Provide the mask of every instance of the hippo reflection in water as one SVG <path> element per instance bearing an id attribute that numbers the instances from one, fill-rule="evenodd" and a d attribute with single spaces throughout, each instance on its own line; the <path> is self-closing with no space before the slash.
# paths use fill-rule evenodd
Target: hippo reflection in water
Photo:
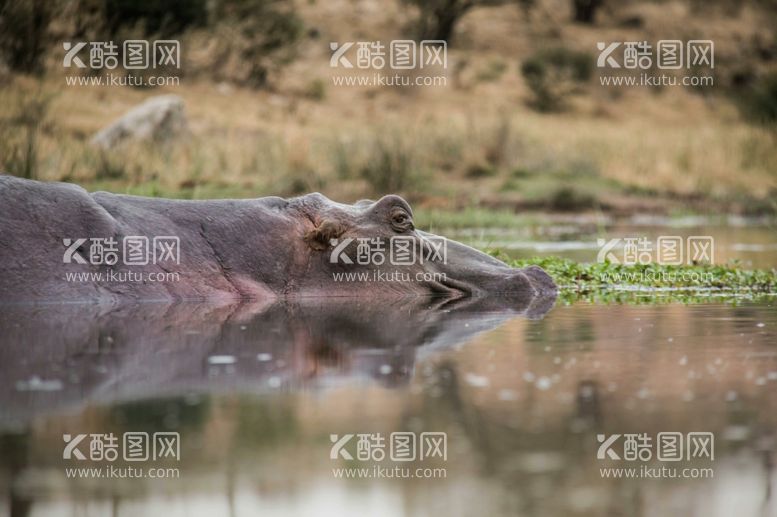
<path id="1" fill-rule="evenodd" d="M 99 192 L 90 194 L 79 186 L 63 183 L 44 183 L 0 175 L 0 302 L 126 299 L 157 300 L 245 298 L 269 300 L 313 296 L 445 295 L 456 298 L 487 295 L 526 300 L 537 296 L 554 298 L 556 288 L 551 278 L 539 267 L 515 269 L 488 255 L 457 242 L 444 239 L 444 253 L 440 253 L 440 238 L 415 229 L 411 206 L 399 196 L 389 194 L 377 201 L 360 201 L 352 205 L 336 203 L 317 193 L 290 199 L 268 197 L 256 199 L 191 201 L 136 197 Z M 147 264 L 126 265 L 125 238 L 135 236 L 149 239 L 149 249 L 154 247 L 154 237 L 176 237 L 179 246 L 174 260 L 153 262 L 153 249 Z M 414 259 L 399 266 L 384 256 L 382 260 L 358 261 L 359 243 L 376 243 L 388 255 L 387 243 L 401 235 L 411 249 L 405 249 Z M 110 255 L 100 254 L 115 248 L 114 265 L 105 264 Z M 116 272 L 131 272 L 133 279 L 116 276 Z M 92 239 L 105 246 L 95 251 Z M 361 273 L 362 278 L 346 277 L 347 273 Z"/>
<path id="2" fill-rule="evenodd" d="M 90 403 L 111 404 L 124 401 L 227 391 L 276 393 L 281 384 L 285 390 L 314 389 L 369 379 L 387 387 L 404 385 L 415 375 L 416 365 L 444 350 L 467 342 L 513 318 L 539 318 L 552 308 L 553 298 L 535 297 L 525 302 L 495 297 L 448 300 L 419 297 L 388 299 L 376 304 L 343 297 L 333 299 L 309 298 L 271 302 L 227 301 L 220 303 L 126 303 L 108 307 L 100 304 L 13 304 L 0 311 L 0 430 L 25 425 L 42 415 L 73 411 Z M 232 359 L 225 363 L 218 358 Z"/>

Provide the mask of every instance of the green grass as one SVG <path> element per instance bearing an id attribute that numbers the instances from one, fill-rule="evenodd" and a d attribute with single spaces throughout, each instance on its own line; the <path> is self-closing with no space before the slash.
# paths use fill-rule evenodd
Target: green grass
<path id="1" fill-rule="evenodd" d="M 495 210 L 473 207 L 469 207 L 457 211 L 449 210 L 431 210 L 421 208 L 414 210 L 414 221 L 417 228 L 427 231 L 434 231 L 441 228 L 450 229 L 473 228 L 507 228 L 536 223 L 538 218 L 534 215 L 520 214 L 505 210 Z"/>

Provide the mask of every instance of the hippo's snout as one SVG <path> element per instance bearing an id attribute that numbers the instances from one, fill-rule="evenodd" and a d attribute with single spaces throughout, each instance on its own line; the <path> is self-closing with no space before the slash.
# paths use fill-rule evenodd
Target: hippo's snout
<path id="1" fill-rule="evenodd" d="M 447 240 L 447 254 L 445 263 L 437 266 L 446 276 L 447 284 L 466 294 L 517 294 L 522 296 L 549 295 L 555 295 L 557 291 L 556 285 L 552 278 L 539 266 L 531 266 L 524 268 L 513 268 L 494 257 L 459 242 Z M 418 232 L 426 239 L 437 237 L 424 232 Z"/>
<path id="2" fill-rule="evenodd" d="M 505 293 L 526 294 L 533 296 L 554 294 L 556 291 L 556 286 L 551 277 L 543 270 L 536 266 L 531 266 L 526 268 L 510 270 L 506 273 L 499 275 L 503 278 L 498 279 L 492 287 L 485 289 L 488 291 Z"/>
<path id="3" fill-rule="evenodd" d="M 519 270 L 529 281 L 536 294 L 541 295 L 546 295 L 555 294 L 557 291 L 557 287 L 551 276 L 538 266 L 533 265 Z"/>

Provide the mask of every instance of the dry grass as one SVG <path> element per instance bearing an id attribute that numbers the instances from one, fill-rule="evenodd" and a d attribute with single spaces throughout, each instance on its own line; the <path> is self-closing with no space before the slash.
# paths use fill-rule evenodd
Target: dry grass
<path id="1" fill-rule="evenodd" d="M 321 36 L 304 44 L 299 59 L 290 65 L 275 92 L 251 90 L 184 77 L 181 85 L 165 91 L 65 86 L 61 70 L 54 68 L 42 82 L 17 76 L 0 89 L 0 132 L 17 136 L 0 144 L 0 167 L 9 169 L 9 149 L 22 145 L 18 115 L 33 98 L 49 98 L 45 119 L 36 130 L 35 176 L 41 179 L 77 181 L 88 188 L 185 197 L 288 195 L 316 189 L 342 201 L 377 195 L 394 188 L 431 207 L 471 205 L 494 198 L 515 199 L 543 198 L 581 174 L 594 195 L 602 198 L 613 192 L 647 192 L 720 198 L 766 198 L 777 186 L 777 148 L 774 132 L 746 124 L 724 96 L 704 97 L 681 87 L 656 92 L 636 89 L 616 93 L 592 86 L 587 94 L 574 100 L 572 112 L 549 115 L 536 113 L 526 106 L 527 92 L 519 74 L 520 60 L 538 43 L 532 38 L 548 39 L 559 30 L 579 48 L 594 49 L 597 38 L 618 39 L 626 29 L 591 29 L 568 25 L 550 0 L 535 12 L 531 30 L 516 36 L 510 25 L 526 22 L 514 7 L 476 10 L 463 21 L 459 35 L 460 46 L 449 54 L 448 86 L 401 90 L 332 86 L 326 41 L 366 38 L 364 25 L 326 22 L 352 3 L 307 3 L 300 7 L 308 25 L 320 28 Z M 89 146 L 88 139 L 96 131 L 151 94 L 176 93 L 185 100 L 192 131 L 191 139 L 165 148 L 138 144 L 104 155 Z M 648 27 L 640 34 L 649 39 L 656 25 L 675 20 L 677 6 L 664 10 L 641 8 Z M 723 18 L 712 25 L 732 38 L 753 16 L 745 11 L 731 28 Z M 401 37 L 401 29 L 378 20 L 368 39 Z M 412 169 L 398 183 L 396 166 Z M 371 2 L 359 2 L 360 9 L 373 9 Z"/>

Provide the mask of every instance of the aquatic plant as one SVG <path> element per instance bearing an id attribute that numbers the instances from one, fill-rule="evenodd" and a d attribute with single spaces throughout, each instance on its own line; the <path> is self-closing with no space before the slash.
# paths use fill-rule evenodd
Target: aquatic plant
<path id="1" fill-rule="evenodd" d="M 540 266 L 552 276 L 561 289 L 560 299 L 571 301 L 581 299 L 609 303 L 658 303 L 666 301 L 679 301 L 691 303 L 708 302 L 717 300 L 726 301 L 747 300 L 777 297 L 777 269 L 744 269 L 737 261 L 724 265 L 699 264 L 674 266 L 655 264 L 626 265 L 610 263 L 580 263 L 569 259 L 552 256 L 508 261 L 513 267 Z"/>

